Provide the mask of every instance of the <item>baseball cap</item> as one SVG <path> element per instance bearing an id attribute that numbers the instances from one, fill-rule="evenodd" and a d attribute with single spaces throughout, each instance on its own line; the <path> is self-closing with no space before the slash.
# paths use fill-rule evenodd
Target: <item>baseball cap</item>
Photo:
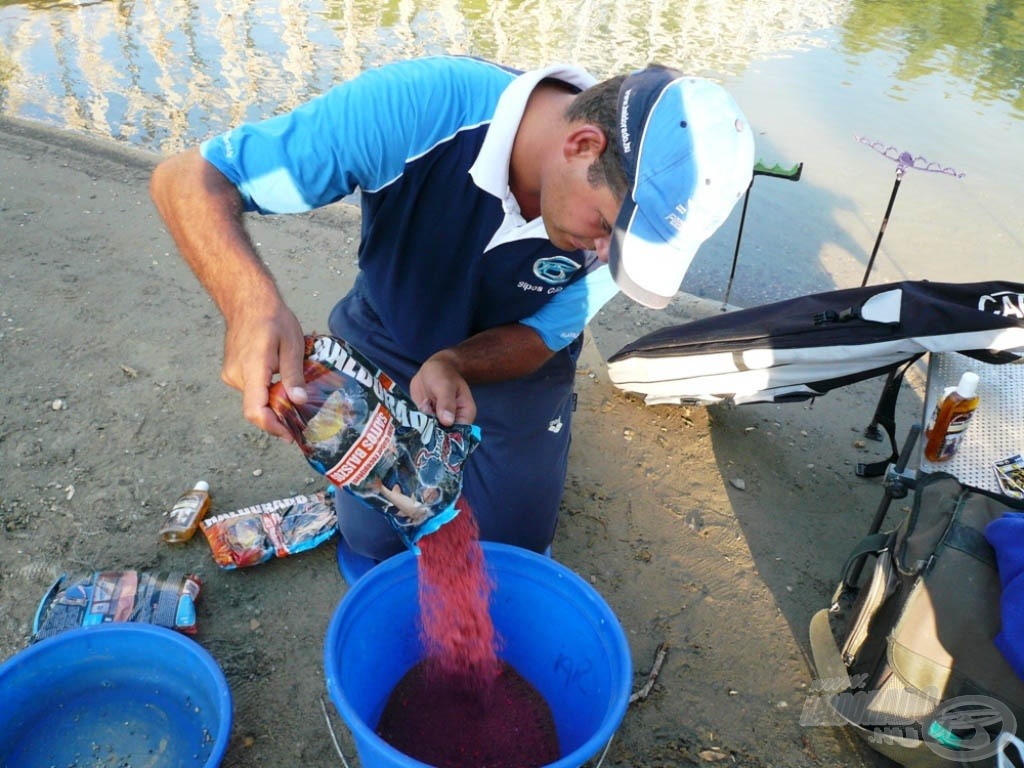
<path id="1" fill-rule="evenodd" d="M 732 97 L 719 85 L 707 79 L 687 76 L 671 68 L 652 66 L 626 76 L 619 90 L 618 109 L 620 139 L 629 187 L 611 234 L 609 269 L 620 289 L 637 302 L 655 308 L 664 308 L 677 291 L 700 245 L 723 223 L 751 183 L 754 161 L 754 140 L 750 126 Z"/>

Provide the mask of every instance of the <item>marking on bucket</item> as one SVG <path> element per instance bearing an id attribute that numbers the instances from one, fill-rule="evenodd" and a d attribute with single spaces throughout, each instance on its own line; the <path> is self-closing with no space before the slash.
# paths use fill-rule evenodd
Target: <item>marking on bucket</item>
<path id="1" fill-rule="evenodd" d="M 587 679 L 593 675 L 593 664 L 590 659 L 577 660 L 564 654 L 559 654 L 554 665 L 554 669 L 563 679 L 565 687 L 574 686 L 583 693 L 589 695 L 594 692 L 586 683 Z"/>

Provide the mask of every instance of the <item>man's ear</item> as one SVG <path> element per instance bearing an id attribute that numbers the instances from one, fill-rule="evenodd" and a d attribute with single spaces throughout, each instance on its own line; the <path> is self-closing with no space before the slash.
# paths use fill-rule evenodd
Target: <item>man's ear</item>
<path id="1" fill-rule="evenodd" d="M 603 152 L 607 145 L 607 137 L 601 128 L 591 123 L 574 123 L 565 138 L 563 144 L 563 153 L 567 159 L 574 159 L 581 158 L 593 163 Z"/>

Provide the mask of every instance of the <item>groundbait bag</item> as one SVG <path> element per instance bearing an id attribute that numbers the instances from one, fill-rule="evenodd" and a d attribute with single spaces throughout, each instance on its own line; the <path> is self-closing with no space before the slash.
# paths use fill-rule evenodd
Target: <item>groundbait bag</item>
<path id="1" fill-rule="evenodd" d="M 416 541 L 435 530 L 458 514 L 454 504 L 461 492 L 463 464 L 480 441 L 480 429 L 474 425 L 442 426 L 435 417 L 421 412 L 390 377 L 340 337 L 307 336 L 304 369 L 308 401 L 304 404 L 291 403 L 279 382 L 272 386 L 270 405 L 287 426 L 311 466 L 338 487 L 350 492 L 381 513 L 410 549 L 417 552 Z"/>
<path id="2" fill-rule="evenodd" d="M 817 679 L 801 716 L 801 725 L 850 725 L 875 749 L 903 766 L 924 768 L 968 763 L 972 766 L 994 766 L 998 736 L 1024 723 L 1024 682 L 993 643 L 1002 626 L 1000 577 L 995 552 L 984 535 L 987 525 L 1004 516 L 1015 501 L 966 487 L 946 472 L 920 476 L 911 510 L 896 529 L 866 537 L 850 555 L 830 608 L 820 610 L 811 621 L 810 638 Z M 874 559 L 860 585 L 849 583 L 857 565 Z"/>

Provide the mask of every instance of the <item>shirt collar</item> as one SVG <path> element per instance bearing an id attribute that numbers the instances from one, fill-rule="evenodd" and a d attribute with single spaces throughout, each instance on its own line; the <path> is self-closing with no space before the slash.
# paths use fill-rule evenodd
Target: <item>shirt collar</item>
<path id="1" fill-rule="evenodd" d="M 501 94 L 481 149 L 470 171 L 470 175 L 480 189 L 502 200 L 506 213 L 520 211 L 509 187 L 509 165 L 513 143 L 529 97 L 536 86 L 545 78 L 557 79 L 584 90 L 596 83 L 596 79 L 583 69 L 567 65 L 553 65 L 542 69 L 528 71 L 517 77 Z"/>

